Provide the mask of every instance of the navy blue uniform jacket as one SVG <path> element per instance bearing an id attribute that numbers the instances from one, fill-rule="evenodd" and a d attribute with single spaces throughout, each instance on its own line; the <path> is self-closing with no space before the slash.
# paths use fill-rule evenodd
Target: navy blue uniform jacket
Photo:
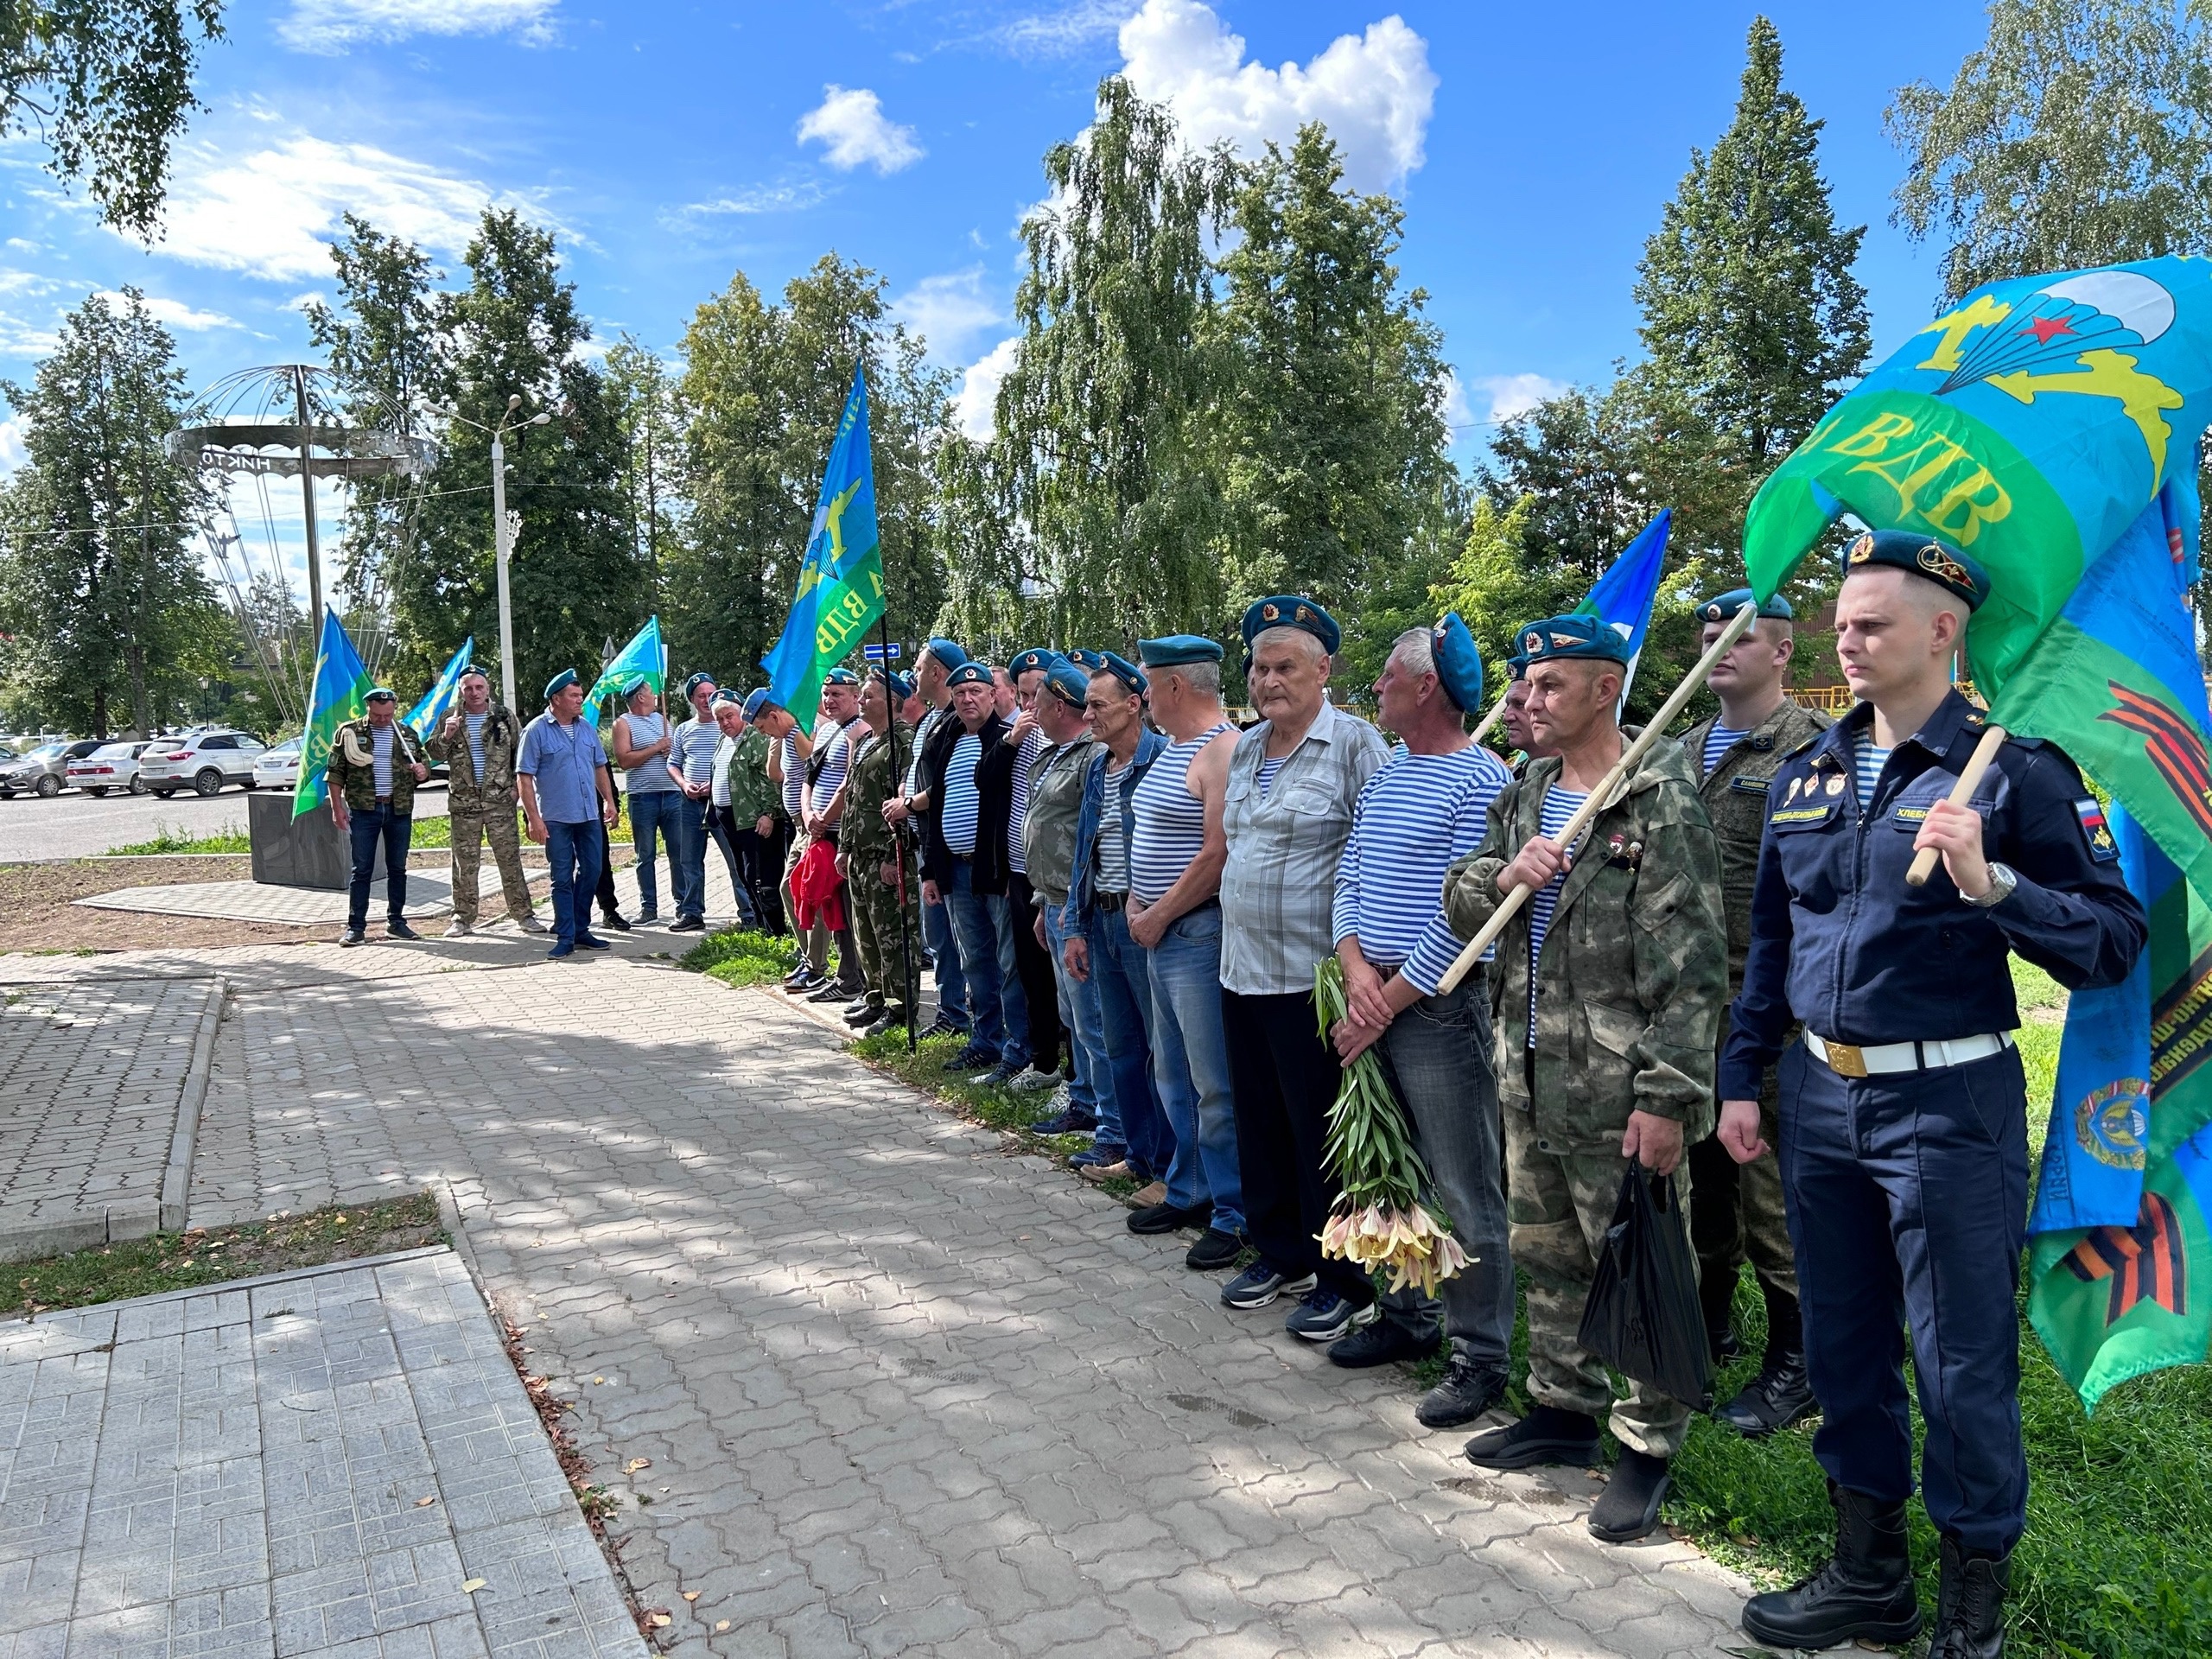
<path id="1" fill-rule="evenodd" d="M 1930 804 L 1947 797 L 1982 735 L 1981 716 L 1954 690 L 1914 736 L 1894 748 L 1868 810 L 1860 812 L 1853 779 L 1854 746 L 1873 715 L 1866 703 L 1787 760 L 1772 779 L 1753 897 L 1750 950 L 1717 1080 L 1721 1099 L 1758 1099 L 1762 1072 L 1780 1055 L 1795 1018 L 1823 1038 L 1859 1046 L 1952 1038 L 2014 1029 L 2019 1022 L 2006 956 L 2015 950 L 2070 989 L 2118 984 L 2130 971 L 2147 933 L 2143 909 L 2125 885 L 2108 835 L 2094 843 L 2082 809 L 2095 806 L 2074 764 L 2060 749 L 2035 741 L 2008 740 L 1969 803 L 1983 817 L 1985 855 L 2013 868 L 2018 888 L 1993 909 L 1966 906 L 1942 863 L 1919 890 L 1905 883 L 1915 838 Z"/>

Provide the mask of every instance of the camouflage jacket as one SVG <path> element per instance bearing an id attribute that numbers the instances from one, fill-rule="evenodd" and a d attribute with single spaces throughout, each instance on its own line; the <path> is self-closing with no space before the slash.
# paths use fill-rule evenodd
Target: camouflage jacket
<path id="1" fill-rule="evenodd" d="M 1832 725 L 1831 717 L 1785 700 L 1780 709 L 1725 753 L 1711 774 L 1703 778 L 1698 787 L 1719 842 L 1723 901 L 1728 941 L 1728 988 L 1731 997 L 1740 988 L 1750 940 L 1752 889 L 1766 821 L 1769 783 L 1785 758 Z M 1718 717 L 1692 726 L 1678 740 L 1694 776 L 1701 771 L 1704 744 Z"/>
<path id="2" fill-rule="evenodd" d="M 1027 875 L 1039 896 L 1054 906 L 1064 906 L 1072 882 L 1078 823 L 1091 756 L 1096 753 L 1096 740 L 1086 733 L 1074 741 L 1044 752 L 1033 775 L 1023 830 Z"/>
<path id="3" fill-rule="evenodd" d="M 750 726 L 737 741 L 728 772 L 730 811 L 733 818 L 741 827 L 750 827 L 762 817 L 779 817 L 783 813 L 780 786 L 767 777 L 767 763 L 772 742 L 766 732 Z"/>
<path id="4" fill-rule="evenodd" d="M 914 746 L 914 730 L 902 721 L 894 726 L 899 769 L 894 772 L 891 765 L 893 743 L 860 727 L 855 729 L 866 734 L 863 746 L 853 761 L 844 787 L 846 805 L 839 823 L 839 851 L 849 855 L 856 868 L 862 861 L 884 862 L 893 857 L 894 832 L 882 817 L 883 803 L 895 795 Z M 904 854 L 911 869 L 912 855 L 910 846 Z"/>
<path id="5" fill-rule="evenodd" d="M 446 721 L 442 717 L 433 727 L 427 746 L 430 756 L 447 766 L 449 809 L 465 811 L 488 804 L 512 806 L 517 792 L 515 766 L 521 737 L 522 726 L 508 710 L 493 702 L 481 730 L 486 774 L 482 781 L 476 780 L 465 726 L 450 742 L 445 737 Z"/>
<path id="6" fill-rule="evenodd" d="M 1612 792 L 1589 827 L 1558 897 L 1536 974 L 1533 1105 L 1522 1064 L 1529 1028 L 1530 987 L 1528 906 L 1518 908 L 1498 939 L 1492 977 L 1497 1082 L 1504 1103 L 1534 1114 L 1536 1131 L 1564 1152 L 1614 1147 L 1633 1109 L 1680 1121 L 1691 1143 L 1711 1133 L 1715 1048 L 1725 992 L 1726 956 L 1717 842 L 1681 748 L 1662 741 Z M 1471 938 L 1501 903 L 1494 879 L 1539 830 L 1542 798 L 1560 772 L 1557 757 L 1537 758 L 1492 801 L 1482 845 L 1446 873 L 1446 915 L 1460 938 Z"/>
<path id="7" fill-rule="evenodd" d="M 327 784 L 341 792 L 349 812 L 373 810 L 377 801 L 370 722 L 365 715 L 344 723 L 334 735 L 326 775 Z M 390 804 L 396 816 L 410 816 L 417 784 L 411 770 L 411 763 L 429 764 L 421 740 L 402 722 L 395 720 Z"/>

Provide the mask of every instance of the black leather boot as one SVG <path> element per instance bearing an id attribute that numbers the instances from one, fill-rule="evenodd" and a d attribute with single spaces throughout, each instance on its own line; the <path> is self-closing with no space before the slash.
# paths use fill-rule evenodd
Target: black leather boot
<path id="1" fill-rule="evenodd" d="M 1768 1355 L 1762 1370 L 1730 1401 L 1713 1413 L 1716 1420 L 1748 1439 L 1762 1438 L 1809 1416 L 1817 1407 L 1807 1375 L 1805 1357 L 1802 1351 Z"/>
<path id="2" fill-rule="evenodd" d="M 2011 1553 L 2001 1555 L 1967 1548 L 1950 1536 L 1941 1539 L 1938 1624 L 1927 1659 L 2001 1659 L 2005 1650 L 2003 1608 L 2009 1587 Z"/>
<path id="3" fill-rule="evenodd" d="M 1923 1624 L 1910 1558 L 1904 1504 L 1881 1505 L 1872 1498 L 1829 1483 L 1829 1494 L 1838 1515 L 1837 1549 L 1823 1568 L 1785 1590 L 1757 1595 L 1745 1604 L 1740 1624 L 1747 1635 L 1779 1649 L 1817 1649 L 1859 1639 L 1899 1643 L 1916 1637 Z"/>

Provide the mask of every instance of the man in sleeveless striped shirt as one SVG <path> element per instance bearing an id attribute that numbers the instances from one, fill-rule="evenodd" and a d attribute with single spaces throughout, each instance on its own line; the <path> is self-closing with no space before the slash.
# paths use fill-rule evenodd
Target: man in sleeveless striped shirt
<path id="1" fill-rule="evenodd" d="M 1655 1528 L 1693 1406 L 1637 1381 L 1616 1401 L 1605 1367 L 1576 1340 L 1597 1258 L 1632 1159 L 1654 1178 L 1671 1179 L 1675 1204 L 1689 1198 L 1682 1149 L 1710 1132 L 1715 1046 L 1727 970 L 1717 844 L 1689 763 L 1676 744 L 1657 743 L 1626 778 L 1611 779 L 1627 744 L 1615 714 L 1625 675 L 1626 640 L 1602 619 L 1570 614 L 1521 629 L 1533 740 L 1553 753 L 1535 758 L 1492 804 L 1481 847 L 1447 874 L 1446 913 L 1461 939 L 1472 938 L 1516 886 L 1533 890 L 1497 939 L 1494 1049 L 1504 1116 L 1511 1255 L 1529 1276 L 1529 1414 L 1516 1423 L 1474 1436 L 1465 1453 L 1478 1466 L 1512 1470 L 1558 1462 L 1583 1467 L 1599 1457 L 1599 1414 L 1605 1412 L 1624 1451 L 1587 1522 L 1603 1541 L 1628 1542 Z M 1571 848 L 1560 841 L 1577 806 L 1602 785 L 1599 809 Z"/>
<path id="2" fill-rule="evenodd" d="M 1732 1328 L 1732 1306 L 1745 1261 L 1753 1266 L 1765 1306 L 1767 1336 L 1760 1372 L 1713 1414 L 1719 1421 L 1751 1437 L 1770 1433 L 1810 1414 L 1815 1403 L 1804 1363 L 1802 1319 L 1778 1167 L 1771 1159 L 1739 1167 L 1715 1135 L 1694 1143 L 1688 1153 L 1692 1181 L 1691 1236 L 1700 1262 L 1700 1298 L 1716 1367 L 1740 1351 Z M 1758 620 L 1715 664 L 1707 682 L 1721 702 L 1719 715 L 1692 726 L 1679 740 L 1694 768 L 1719 844 L 1729 950 L 1729 994 L 1739 990 L 1749 944 L 1752 888 L 1768 813 L 1770 781 L 1785 758 L 1829 727 L 1828 716 L 1798 706 L 1784 694 L 1795 644 L 1789 603 L 1778 594 L 1758 608 Z M 1738 589 L 1703 601 L 1695 612 L 1708 648 L 1738 610 L 1754 601 L 1749 589 Z M 1770 1070 L 1760 1094 L 1763 1135 L 1778 1138 L 1777 1078 Z M 1726 1046 L 1728 1022 L 1724 1013 L 1720 1041 Z"/>
<path id="3" fill-rule="evenodd" d="M 1176 1144 L 1161 1202 L 1132 1211 L 1128 1224 L 1134 1233 L 1162 1233 L 1194 1224 L 1205 1230 L 1185 1259 L 1194 1270 L 1217 1270 L 1235 1262 L 1245 1232 L 1233 1096 L 1222 1015 L 1220 881 L 1227 851 L 1222 818 L 1229 761 L 1239 738 L 1220 701 L 1222 646 L 1203 636 L 1177 635 L 1141 641 L 1140 658 L 1149 676 L 1154 717 L 1168 741 L 1130 796 L 1131 833 L 1126 912 L 1130 938 L 1149 954 L 1154 1077 Z"/>
<path id="4" fill-rule="evenodd" d="M 1471 1262 L 1440 1287 L 1452 1347 L 1447 1374 L 1421 1402 L 1416 1415 L 1427 1427 L 1451 1427 L 1475 1421 L 1503 1395 L 1515 1313 L 1515 1284 L 1502 1179 L 1502 1147 L 1487 981 L 1480 967 L 1449 993 L 1439 988 L 1459 948 L 1443 909 L 1443 880 L 1449 863 L 1472 854 L 1483 837 L 1489 805 L 1510 779 L 1503 763 L 1467 735 L 1465 716 L 1485 707 L 1483 665 L 1465 623 L 1453 612 L 1432 629 L 1411 629 L 1397 640 L 1374 690 L 1382 722 L 1402 743 L 1361 791 L 1334 887 L 1333 930 L 1351 1014 L 1331 1034 L 1342 1065 L 1372 1046 L 1433 1181 L 1433 1198 Z M 1425 1353 L 1424 1330 L 1387 1307 L 1382 1322 L 1350 1336 L 1330 1354 L 1338 1363 L 1379 1363 Z"/>
<path id="5" fill-rule="evenodd" d="M 615 762 L 626 773 L 624 793 L 630 817 L 640 904 L 639 922 L 658 920 L 658 857 L 664 848 L 671 862 L 671 886 L 682 855 L 683 796 L 680 786 L 670 775 L 664 762 L 674 742 L 670 721 L 659 709 L 660 692 L 641 674 L 625 686 L 625 712 L 615 719 L 609 747 Z"/>

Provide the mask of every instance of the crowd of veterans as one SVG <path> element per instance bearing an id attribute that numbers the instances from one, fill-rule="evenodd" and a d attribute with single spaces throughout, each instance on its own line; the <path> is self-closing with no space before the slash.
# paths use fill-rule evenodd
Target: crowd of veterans
<path id="1" fill-rule="evenodd" d="M 1527 1413 L 1475 1434 L 1465 1454 L 1490 1470 L 1600 1463 L 1602 1427 L 1619 1447 L 1589 1529 L 1618 1543 L 1653 1530 L 1694 1411 L 1756 1438 L 1810 1418 L 1838 1519 L 1835 1554 L 1815 1574 L 1747 1604 L 1746 1632 L 1783 1649 L 1910 1640 L 1922 1627 L 1904 1509 L 1916 1483 L 1904 1362 L 1909 1351 L 1927 1433 L 1916 1484 L 1941 1541 L 1937 1659 L 2000 1655 L 2010 1557 L 2026 1519 L 2014 1294 L 2027 1205 L 2026 1098 L 2007 957 L 2017 952 L 2072 988 L 2123 980 L 2145 933 L 2077 769 L 2050 745 L 2010 739 L 1964 804 L 1948 798 L 1984 729 L 1950 669 L 1987 578 L 1962 550 L 1926 537 L 1878 531 L 1847 550 L 1836 615 L 1838 658 L 1858 702 L 1839 722 L 1790 701 L 1790 607 L 1738 589 L 1698 608 L 1708 657 L 1745 607 L 1757 618 L 1708 667 L 1715 715 L 1648 746 L 1619 717 L 1632 662 L 1620 633 L 1593 616 L 1548 617 L 1520 629 L 1497 715 L 1509 758 L 1470 734 L 1491 704 L 1475 644 L 1456 614 L 1395 640 L 1363 719 L 1331 694 L 1339 625 L 1310 597 L 1277 594 L 1252 605 L 1241 628 L 1251 724 L 1230 719 L 1217 640 L 1175 634 L 1115 651 L 1027 649 L 995 665 L 932 638 L 906 677 L 832 670 L 810 727 L 760 690 L 742 696 L 694 675 L 675 726 L 641 684 L 604 748 L 569 673 L 520 730 L 474 673 L 429 747 L 454 776 L 455 933 L 475 925 L 479 841 L 492 844 L 510 914 L 529 924 L 513 809 L 553 863 L 551 956 L 598 947 L 590 908 L 622 926 L 602 876 L 623 768 L 645 918 L 658 913 L 652 842 L 668 847 L 676 930 L 702 927 L 704 847 L 720 848 L 743 920 L 796 935 L 800 959 L 786 985 L 873 1033 L 918 1021 L 926 971 L 952 1072 L 1050 1097 L 1033 1128 L 1090 1138 L 1071 1161 L 1087 1179 L 1134 1183 L 1131 1232 L 1194 1235 L 1182 1257 L 1241 1313 L 1290 1301 L 1283 1328 L 1347 1368 L 1446 1356 L 1417 1416 L 1433 1429 L 1474 1424 L 1505 1400 L 1519 1271 L 1527 1277 Z M 1752 1267 L 1765 1338 L 1757 1375 L 1718 1406 L 1614 1378 L 1578 1338 L 1584 1305 L 1631 1163 L 1688 1214 L 1712 1360 L 1733 1359 L 1741 1268 Z M 1340 1194 L 1323 1148 L 1344 1065 L 1374 1054 L 1469 1264 L 1431 1298 L 1323 1255 L 1319 1236 Z M 378 823 L 404 816 L 423 761 L 381 692 L 332 753 L 333 809 L 357 847 L 352 939 L 361 934 Z M 1336 957 L 1348 1014 L 1325 1030 L 1315 1015 L 1316 964 Z M 1521 887 L 1530 891 L 1478 961 L 1466 946 Z M 1923 887 L 1904 879 L 1923 849 L 1942 860 Z"/>

